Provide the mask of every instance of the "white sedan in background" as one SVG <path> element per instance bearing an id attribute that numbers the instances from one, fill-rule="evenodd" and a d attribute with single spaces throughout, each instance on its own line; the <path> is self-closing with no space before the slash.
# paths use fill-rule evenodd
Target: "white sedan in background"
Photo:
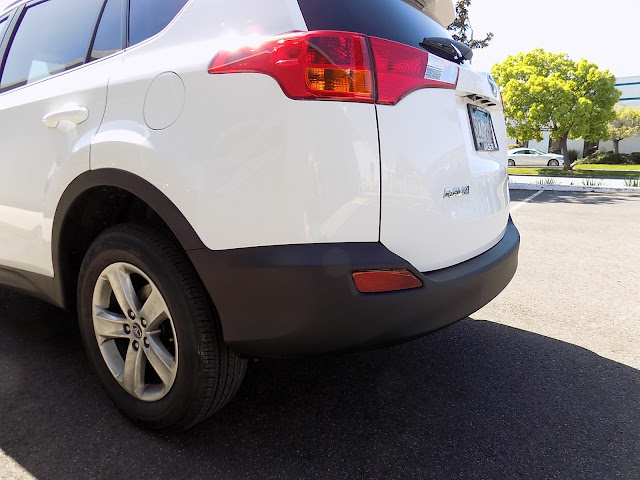
<path id="1" fill-rule="evenodd" d="M 508 150 L 508 166 L 564 166 L 564 161 L 563 156 L 560 154 L 544 153 L 534 149 L 526 148 L 517 148 Z"/>

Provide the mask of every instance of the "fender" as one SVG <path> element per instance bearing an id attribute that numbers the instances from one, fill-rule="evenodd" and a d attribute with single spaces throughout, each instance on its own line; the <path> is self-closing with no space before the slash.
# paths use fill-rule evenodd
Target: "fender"
<path id="1" fill-rule="evenodd" d="M 85 172 L 72 181 L 65 190 L 57 206 L 52 227 L 52 254 L 55 284 L 55 303 L 61 306 L 66 307 L 62 275 L 63 267 L 61 263 L 61 235 L 68 212 L 80 196 L 89 190 L 96 187 L 116 187 L 135 195 L 151 207 L 166 224 L 178 240 L 185 251 L 206 248 L 204 244 L 191 225 L 172 201 L 156 187 L 139 176 L 120 169 L 105 168 Z"/>

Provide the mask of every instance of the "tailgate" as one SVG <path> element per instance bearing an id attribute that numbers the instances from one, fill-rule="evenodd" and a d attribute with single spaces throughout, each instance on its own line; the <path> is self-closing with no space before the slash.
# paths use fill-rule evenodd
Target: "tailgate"
<path id="1" fill-rule="evenodd" d="M 388 248 L 424 272 L 447 267 L 467 260 L 489 249 L 502 238 L 508 221 L 507 142 L 503 113 L 495 84 L 492 89 L 487 74 L 477 73 L 460 64 L 457 86 L 452 89 L 461 55 L 470 59 L 468 47 L 450 41 L 449 32 L 425 14 L 425 7 L 434 3 L 411 0 L 297 0 L 309 30 L 332 30 L 358 32 L 367 35 L 374 51 L 379 38 L 416 49 L 405 56 L 381 55 L 384 61 L 376 62 L 379 88 L 381 71 L 413 71 L 415 52 L 430 52 L 423 78 L 450 82 L 442 89 L 436 84 L 413 91 L 398 101 L 380 98 L 380 87 L 377 108 L 381 161 L 381 209 L 380 240 Z M 394 88 L 401 83 L 392 75 L 384 79 L 384 89 Z"/>
<path id="2" fill-rule="evenodd" d="M 494 96 L 487 75 L 461 67 L 457 90 L 432 88 L 415 91 L 393 106 L 377 105 L 379 125 L 382 176 L 381 241 L 387 248 L 409 261 L 420 271 L 431 271 L 463 262 L 489 249 L 502 238 L 508 219 L 507 139 L 500 100 Z M 482 142 L 492 125 L 497 145 L 487 145 Z M 471 115 L 479 116 L 472 126 Z M 493 152 L 482 148 L 498 148 Z M 476 147 L 475 134 L 480 145 Z M 491 125 L 485 121 L 491 117 Z"/>

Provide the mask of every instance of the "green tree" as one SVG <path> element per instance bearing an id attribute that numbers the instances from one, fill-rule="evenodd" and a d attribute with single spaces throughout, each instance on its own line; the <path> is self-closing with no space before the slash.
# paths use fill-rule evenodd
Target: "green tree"
<path id="1" fill-rule="evenodd" d="M 484 39 L 480 40 L 473 39 L 473 30 L 470 23 L 468 9 L 472 0 L 460 0 L 456 2 L 456 20 L 447 28 L 452 34 L 453 39 L 461 42 L 473 49 L 479 49 L 487 47 L 494 36 L 493 32 L 489 32 Z"/>
<path id="2" fill-rule="evenodd" d="M 616 118 L 610 122 L 607 125 L 610 138 L 613 140 L 614 151 L 617 155 L 619 152 L 619 142 L 625 138 L 627 138 L 640 135 L 640 109 L 629 107 L 619 107 L 615 109 L 616 114 Z"/>
<path id="3" fill-rule="evenodd" d="M 608 137 L 607 124 L 615 118 L 614 106 L 620 97 L 620 93 L 615 87 L 615 77 L 607 70 L 599 70 L 597 66 L 584 59 L 574 62 L 565 54 L 553 54 L 540 49 L 536 49 L 528 53 L 519 53 L 492 67 L 492 74 L 497 83 L 501 86 L 507 121 L 507 131 L 510 137 L 522 140 L 542 139 L 542 130 L 549 130 L 552 139 L 559 141 L 564 157 L 564 168 L 569 171 L 571 167 L 567 146 L 567 139 L 583 138 L 588 141 L 596 141 Z"/>

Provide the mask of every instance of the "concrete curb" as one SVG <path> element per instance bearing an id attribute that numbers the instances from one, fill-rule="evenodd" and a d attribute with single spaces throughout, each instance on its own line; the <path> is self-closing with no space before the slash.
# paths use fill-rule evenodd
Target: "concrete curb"
<path id="1" fill-rule="evenodd" d="M 590 192 L 613 193 L 640 193 L 640 187 L 618 187 L 596 186 L 572 185 L 554 185 L 542 184 L 520 183 L 513 183 L 509 182 L 509 189 L 514 190 L 535 190 L 575 192 Z"/>

